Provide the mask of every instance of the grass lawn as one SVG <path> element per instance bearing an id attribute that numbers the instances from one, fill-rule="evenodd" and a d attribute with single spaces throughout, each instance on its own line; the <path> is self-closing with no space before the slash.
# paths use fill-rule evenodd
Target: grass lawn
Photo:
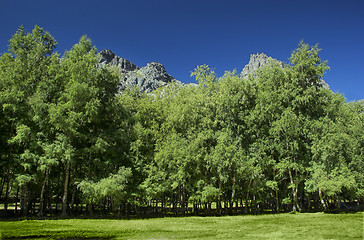
<path id="1" fill-rule="evenodd" d="M 343 214 L 308 213 L 296 214 L 282 214 L 250 216 L 202 217 L 168 218 L 133 220 L 85 219 L 43 220 L 5 221 L 0 221 L 1 239 L 296 239 L 363 239 L 364 223 L 364 212 L 359 213 Z"/>

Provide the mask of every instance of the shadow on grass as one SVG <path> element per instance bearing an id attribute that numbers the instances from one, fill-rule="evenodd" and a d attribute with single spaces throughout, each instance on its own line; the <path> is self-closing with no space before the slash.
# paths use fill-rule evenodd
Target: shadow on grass
<path id="1" fill-rule="evenodd" d="M 33 234 L 21 234 L 16 236 L 12 235 L 7 235 L 6 233 L 1 236 L 0 235 L 0 239 L 4 240 L 17 239 L 47 239 L 68 240 L 107 240 L 114 239 L 116 236 L 103 233 L 85 232 L 73 232 L 61 231 L 57 231 L 55 232 L 49 233 L 45 233 Z"/>
<path id="2" fill-rule="evenodd" d="M 10 237 L 2 236 L 1 240 L 2 238 L 3 240 L 20 239 L 49 239 L 66 240 L 110 240 L 116 237 L 99 238 L 101 237 L 75 237 L 59 238 L 54 236 L 40 235 L 28 235 L 26 236 L 15 236 Z"/>

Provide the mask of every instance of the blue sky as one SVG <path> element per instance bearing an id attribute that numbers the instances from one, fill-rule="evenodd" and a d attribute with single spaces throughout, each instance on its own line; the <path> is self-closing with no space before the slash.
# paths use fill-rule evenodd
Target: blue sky
<path id="1" fill-rule="evenodd" d="M 296 49 L 300 40 L 315 46 L 317 42 L 322 50 L 320 55 L 323 60 L 328 60 L 331 69 L 323 76 L 333 91 L 343 94 L 349 100 L 364 99 L 364 0 L 305 0 L 301 1 L 289 0 L 222 0 L 218 1 L 210 0 L 97 0 L 65 0 L 61 1 L 47 0 L 0 0 L 0 53 L 7 52 L 8 41 L 20 25 L 24 25 L 27 31 L 31 31 L 34 25 L 39 25 L 52 34 L 59 44 L 57 50 L 60 54 L 69 49 L 84 35 L 90 37 L 98 50 L 108 49 L 141 67 L 152 61 L 163 63 L 168 73 L 182 82 L 194 82 L 189 73 L 198 65 L 206 64 L 215 69 L 218 75 L 222 75 L 226 70 L 230 71 L 236 69 L 239 73 L 248 62 L 250 54 L 263 52 L 286 63 L 292 51 Z"/>

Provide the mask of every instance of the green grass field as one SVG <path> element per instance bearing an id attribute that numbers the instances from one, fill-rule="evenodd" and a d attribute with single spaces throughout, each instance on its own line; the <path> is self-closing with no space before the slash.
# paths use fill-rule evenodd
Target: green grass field
<path id="1" fill-rule="evenodd" d="M 0 221 L 1 239 L 296 239 L 363 239 L 364 223 L 363 219 L 364 213 L 343 214 L 306 213 L 298 214 L 282 214 L 251 216 L 202 217 L 166 218 L 131 220 L 81 219 L 49 220 Z"/>

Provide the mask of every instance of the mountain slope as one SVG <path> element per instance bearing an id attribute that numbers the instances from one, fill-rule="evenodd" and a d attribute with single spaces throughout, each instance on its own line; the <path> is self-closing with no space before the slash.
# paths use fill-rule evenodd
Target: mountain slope
<path id="1" fill-rule="evenodd" d="M 163 65 L 157 62 L 152 62 L 141 68 L 140 68 L 131 62 L 114 54 L 111 50 L 103 50 L 100 52 L 101 58 L 100 62 L 102 65 L 117 66 L 121 75 L 120 85 L 119 87 L 120 91 L 136 86 L 140 92 L 144 92 L 148 93 L 153 91 L 162 86 L 164 86 L 171 82 L 176 82 L 182 84 L 182 83 L 171 76 L 167 73 Z"/>

